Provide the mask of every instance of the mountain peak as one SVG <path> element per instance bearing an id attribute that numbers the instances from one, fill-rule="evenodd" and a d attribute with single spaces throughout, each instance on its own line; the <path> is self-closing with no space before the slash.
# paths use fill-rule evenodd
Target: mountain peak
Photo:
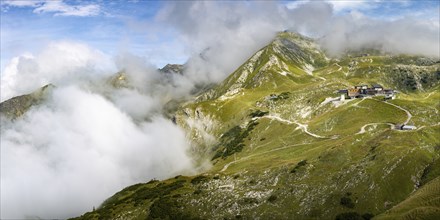
<path id="1" fill-rule="evenodd" d="M 185 65 L 179 64 L 166 64 L 163 68 L 159 69 L 160 72 L 165 73 L 172 73 L 183 74 L 184 66 Z"/>
<path id="2" fill-rule="evenodd" d="M 320 50 L 318 45 L 311 39 L 296 33 L 286 32 L 279 32 L 272 42 L 257 52 L 250 58 L 223 82 L 216 91 L 212 91 L 201 98 L 203 99 L 217 97 L 225 95 L 225 97 L 237 94 L 241 90 L 247 88 L 255 88 L 267 83 L 270 86 L 275 86 L 282 81 L 287 80 L 300 81 L 309 80 L 313 80 L 313 71 L 317 68 L 323 67 L 328 63 L 328 59 L 324 53 Z"/>
<path id="3" fill-rule="evenodd" d="M 52 84 L 48 84 L 31 93 L 19 96 L 17 96 L 0 103 L 0 114 L 5 116 L 11 119 L 15 119 L 20 117 L 29 110 L 32 106 L 37 105 L 44 101 L 55 86 Z"/>

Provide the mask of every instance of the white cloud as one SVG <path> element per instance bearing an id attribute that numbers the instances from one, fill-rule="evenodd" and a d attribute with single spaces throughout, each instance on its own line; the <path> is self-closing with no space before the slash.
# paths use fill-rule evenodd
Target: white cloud
<path id="1" fill-rule="evenodd" d="M 178 35 L 185 45 L 188 52 L 192 57 L 189 61 L 187 74 L 194 82 L 199 83 L 219 82 L 223 79 L 240 65 L 250 56 L 273 38 L 278 30 L 283 30 L 283 24 L 279 21 L 282 19 L 279 15 L 282 11 L 275 2 L 258 2 L 250 4 L 243 2 L 233 2 L 198 1 L 194 2 L 173 2 L 168 4 L 158 13 L 157 20 L 163 23 L 164 28 L 171 28 L 177 30 Z"/>
<path id="2" fill-rule="evenodd" d="M 91 93 L 74 85 L 55 89 L 51 98 L 45 105 L 32 109 L 24 118 L 17 120 L 12 124 L 2 122 L 1 149 L 1 219 L 21 219 L 27 217 L 48 219 L 73 217 L 99 206 L 102 201 L 126 186 L 140 182 L 145 182 L 153 178 L 161 179 L 183 173 L 190 174 L 193 168 L 191 158 L 186 154 L 189 147 L 183 132 L 169 120 L 154 116 L 151 122 L 137 124 L 127 115 L 99 94 Z"/>
<path id="3" fill-rule="evenodd" d="M 2 77 L 2 94 L 19 95 L 18 91 L 33 90 L 47 83 L 53 83 L 57 86 L 50 94 L 46 102 L 34 107 L 22 117 L 11 122 L 2 117 L 1 136 L 1 219 L 41 218 L 46 219 L 75 217 L 100 205 L 105 199 L 126 186 L 139 182 L 145 182 L 153 178 L 164 179 L 178 174 L 193 175 L 196 169 L 189 153 L 191 149 L 183 130 L 161 115 L 162 106 L 173 97 L 180 97 L 186 95 L 193 84 L 176 87 L 168 83 L 161 83 L 163 79 L 157 70 L 140 57 L 124 55 L 114 60 L 101 52 L 79 43 L 62 41 L 50 44 L 45 50 L 35 55 L 27 54 L 14 58 L 5 71 L 6 77 Z M 126 71 L 129 88 L 114 88 L 108 82 L 110 76 L 114 74 L 116 65 Z"/>
<path id="4" fill-rule="evenodd" d="M 101 7 L 97 4 L 83 4 L 73 5 L 67 4 L 62 0 L 19 0 L 13 0 L 9 1 L 2 1 L 2 6 L 13 7 L 30 7 L 34 8 L 33 13 L 54 13 L 55 16 L 77 16 L 82 17 L 99 15 L 101 12 Z"/>
<path id="5" fill-rule="evenodd" d="M 403 53 L 431 56 L 439 56 L 437 50 L 439 44 L 438 37 L 438 31 L 425 24 L 419 19 L 400 18 L 394 21 L 379 20 L 370 18 L 357 9 L 373 9 L 380 1 L 369 2 L 365 1 L 297 1 L 289 4 L 291 9 L 287 7 L 279 7 L 276 2 L 259 2 L 255 3 L 241 2 L 227 2 L 198 1 L 196 2 L 173 2 L 166 5 L 157 15 L 157 20 L 164 23 L 163 29 L 173 28 L 184 44 L 191 55 L 188 64 L 187 74 L 195 83 L 206 82 L 219 82 L 232 72 L 254 53 L 272 40 L 276 32 L 287 29 L 320 39 L 321 46 L 331 55 L 340 55 L 347 50 L 375 46 L 394 54 Z M 340 13 L 336 10 L 351 10 L 346 13 Z"/>
<path id="6" fill-rule="evenodd" d="M 286 7 L 289 9 L 294 9 L 300 6 L 301 5 L 305 4 L 310 2 L 310 0 L 296 0 L 294 1 L 290 1 L 286 3 Z"/>
<path id="7" fill-rule="evenodd" d="M 363 10 L 375 8 L 380 1 L 380 0 L 371 1 L 365 0 L 325 0 L 322 2 L 325 2 L 331 5 L 336 13 L 343 12 L 348 12 L 358 10 Z M 299 1 L 294 1 L 286 3 L 286 7 L 290 9 L 294 9 L 297 8 L 302 5 L 312 2 L 314 2 L 310 0 L 297 0 Z"/>
<path id="8" fill-rule="evenodd" d="M 13 58 L 6 66 L 3 72 L 0 80 L 1 84 L 1 95 L 0 100 L 3 101 L 15 96 L 31 92 L 49 83 L 60 84 L 67 82 L 82 80 L 85 78 L 96 78 L 117 71 L 111 58 L 98 50 L 93 49 L 81 43 L 65 41 L 59 41 L 49 44 L 45 49 L 35 56 L 29 53 Z"/>
<path id="9" fill-rule="evenodd" d="M 44 1 L 45 0 L 6 0 L 1 2 L 2 5 L 12 6 L 19 7 L 36 7 L 41 5 Z"/>
<path id="10" fill-rule="evenodd" d="M 375 7 L 375 1 L 359 0 L 354 1 L 352 0 L 331 0 L 326 2 L 330 3 L 332 5 L 336 13 L 337 12 L 346 11 L 350 11 L 362 9 L 369 9 Z"/>
<path id="11" fill-rule="evenodd" d="M 357 50 L 367 48 L 373 48 L 394 54 L 406 53 L 405 54 L 421 55 L 438 58 L 440 55 L 438 49 L 440 46 L 438 28 L 427 19 L 414 18 L 408 17 L 392 20 L 380 20 L 371 18 L 357 11 L 353 11 L 350 13 L 339 15 L 332 11 L 328 3 L 316 2 L 311 2 L 299 6 L 291 11 L 291 18 L 293 21 L 291 28 L 302 33 L 307 33 L 319 37 L 318 41 L 321 45 L 330 55 L 337 56 L 341 55 L 348 50 Z"/>
<path id="12" fill-rule="evenodd" d="M 70 5 L 66 4 L 61 0 L 59 1 L 47 1 L 42 5 L 34 9 L 35 14 L 36 13 L 54 13 L 55 16 L 78 16 L 82 17 L 87 16 L 94 16 L 99 15 L 100 11 L 100 6 L 96 4 L 80 5 Z"/>

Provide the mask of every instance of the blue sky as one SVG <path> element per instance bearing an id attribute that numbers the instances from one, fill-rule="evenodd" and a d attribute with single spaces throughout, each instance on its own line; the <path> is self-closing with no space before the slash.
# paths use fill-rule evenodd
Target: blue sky
<path id="1" fill-rule="evenodd" d="M 171 26 L 157 21 L 157 15 L 169 2 L 165 1 L 126 1 L 122 0 L 109 1 L 99 0 L 95 1 L 45 0 L 20 0 L 6 1 L 2 0 L 1 7 L 1 64 L 2 70 L 9 59 L 25 52 L 35 53 L 51 41 L 64 40 L 70 40 L 82 42 L 106 53 L 114 55 L 123 52 L 128 52 L 143 56 L 159 68 L 167 63 L 183 63 L 189 56 L 184 43 L 180 38 L 180 32 Z M 439 1 L 387 1 L 383 0 L 369 1 L 357 0 L 355 1 L 328 1 L 332 6 L 335 14 L 339 15 L 356 12 L 375 19 L 394 20 L 406 17 L 414 17 L 438 22 Z M 279 1 L 278 5 L 292 9 L 311 1 Z"/>
<path id="2" fill-rule="evenodd" d="M 167 49 L 169 43 L 173 44 L 174 39 L 170 39 L 170 32 L 157 32 L 154 26 L 148 27 L 149 23 L 153 24 L 154 17 L 164 3 L 153 1 L 73 1 L 58 1 L 63 5 L 53 10 L 47 9 L 37 10 L 46 4 L 46 2 L 30 1 L 2 1 L 1 28 L 2 68 L 7 60 L 24 52 L 34 52 L 39 50 L 51 41 L 64 40 L 71 40 L 85 43 L 106 53 L 113 54 L 126 50 L 136 54 L 142 54 L 148 58 L 157 65 L 162 65 L 160 60 L 168 59 L 172 62 L 183 62 L 185 58 L 178 51 L 170 57 L 154 57 L 157 48 Z M 85 10 L 81 11 L 81 7 L 91 6 L 96 6 L 97 10 Z M 69 13 L 64 12 L 69 10 L 74 11 Z"/>

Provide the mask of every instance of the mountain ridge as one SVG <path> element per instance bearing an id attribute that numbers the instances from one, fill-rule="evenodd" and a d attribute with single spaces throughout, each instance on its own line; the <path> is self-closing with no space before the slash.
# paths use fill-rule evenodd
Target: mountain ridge
<path id="1" fill-rule="evenodd" d="M 359 219 L 369 219 L 390 210 L 394 217 L 403 209 L 392 209 L 419 190 L 420 182 L 427 181 L 427 185 L 438 187 L 438 181 L 431 180 L 438 172 L 428 169 L 439 159 L 440 131 L 439 104 L 439 65 L 435 62 L 423 62 L 423 66 L 415 64 L 422 58 L 401 55 L 397 56 L 379 55 L 346 56 L 336 60 L 325 59 L 322 55 L 322 63 L 311 63 L 311 57 L 307 43 L 310 39 L 297 38 L 297 34 L 280 33 L 281 38 L 306 47 L 300 49 L 287 45 L 281 57 L 276 50 L 267 49 L 276 44 L 277 39 L 256 53 L 219 85 L 199 97 L 195 102 L 184 104 L 175 114 L 176 123 L 186 130 L 189 138 L 193 144 L 193 153 L 201 160 L 212 160 L 213 167 L 202 174 L 192 177 L 178 177 L 160 182 L 156 186 L 140 184 L 136 190 L 124 190 L 126 207 L 146 189 L 164 193 L 157 197 L 144 197 L 142 212 L 135 208 L 124 208 L 118 212 L 110 211 L 122 206 L 117 204 L 121 198 L 115 195 L 112 200 L 117 202 L 82 216 L 82 219 L 100 218 L 102 212 L 108 212 L 114 219 L 130 210 L 129 218 L 146 217 L 150 219 L 183 217 L 188 218 L 232 219 L 236 218 L 317 219 L 348 219 L 354 216 Z M 364 84 L 378 84 L 400 91 L 395 100 L 387 101 L 381 96 L 341 101 L 336 91 Z M 389 127 L 404 122 L 416 125 L 417 130 L 401 131 Z M 175 183 L 181 186 L 170 192 L 159 188 Z M 417 204 L 405 207 L 417 209 Z M 297 59 L 298 54 L 307 56 Z M 429 181 L 423 176 L 431 176 Z M 295 48 L 292 53 L 288 48 Z"/>
<path id="2" fill-rule="evenodd" d="M 192 143 L 191 153 L 200 165 L 210 161 L 213 167 L 196 176 L 178 176 L 164 180 L 156 180 L 127 187 L 105 201 L 98 209 L 85 214 L 75 219 L 245 219 L 266 218 L 285 219 L 369 219 L 375 216 L 379 219 L 401 217 L 438 216 L 437 201 L 439 182 L 438 162 L 440 157 L 440 91 L 440 62 L 426 58 L 403 55 L 394 56 L 362 54 L 358 56 L 344 56 L 338 59 L 330 59 L 314 44 L 313 40 L 294 33 L 281 32 L 271 43 L 257 52 L 220 84 L 201 95 L 193 102 L 184 102 L 173 114 L 173 121 L 186 131 L 188 140 Z M 338 91 L 363 85 L 380 84 L 384 87 L 399 91 L 395 99 L 386 100 L 384 96 L 370 96 L 362 98 L 341 98 Z M 395 124 L 414 124 L 415 130 L 395 130 Z M 422 203 L 423 198 L 435 198 L 428 209 L 419 209 L 427 204 Z M 431 195 L 428 189 L 435 189 Z"/>

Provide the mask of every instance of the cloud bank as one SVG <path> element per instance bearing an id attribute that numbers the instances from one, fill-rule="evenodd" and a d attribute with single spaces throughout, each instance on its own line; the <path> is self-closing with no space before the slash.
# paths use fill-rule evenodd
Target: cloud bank
<path id="1" fill-rule="evenodd" d="M 415 17 L 405 17 L 393 20 L 380 20 L 371 18 L 358 11 L 351 11 L 350 13 L 339 15 L 334 13 L 334 8 L 331 4 L 320 2 L 311 2 L 299 6 L 291 10 L 290 19 L 292 23 L 289 28 L 291 29 L 316 38 L 321 45 L 327 52 L 330 56 L 339 56 L 348 51 L 366 49 L 377 49 L 387 53 L 396 54 L 406 54 L 419 55 L 440 58 L 440 43 L 439 39 L 440 35 L 439 29 L 438 10 L 432 12 L 437 14 L 437 19 L 423 19 Z"/>
<path id="2" fill-rule="evenodd" d="M 266 45 L 275 36 L 276 32 L 288 29 L 315 38 L 329 56 L 338 57 L 348 51 L 373 48 L 392 54 L 401 54 L 401 53 L 434 57 L 440 57 L 439 46 L 439 5 L 431 11 L 426 13 L 434 15 L 428 18 L 416 14 L 403 16 L 395 19 L 378 19 L 369 17 L 358 10 L 378 7 L 379 2 L 370 5 L 363 1 L 356 2 L 340 1 L 317 2 L 313 1 L 297 1 L 292 8 L 292 4 L 282 5 L 275 2 L 219 2 L 202 1 L 198 2 L 175 2 L 167 4 L 157 15 L 157 20 L 163 23 L 166 28 L 174 28 L 190 54 L 188 74 L 193 74 L 196 80 L 208 82 L 217 82 L 222 80 L 259 49 Z"/>
<path id="3" fill-rule="evenodd" d="M 26 53 L 20 56 L 13 58 L 6 66 L 2 74 L 1 81 L 1 102 L 14 96 L 29 93 L 47 84 L 52 83 L 58 85 L 62 85 L 66 83 L 70 84 L 74 81 L 78 82 L 82 80 L 96 79 L 103 76 L 108 75 L 117 70 L 111 57 L 97 50 L 77 42 L 67 41 L 57 41 L 49 44 L 46 48 L 36 55 L 30 53 Z"/>
<path id="4" fill-rule="evenodd" d="M 190 145 L 181 129 L 161 115 L 163 105 L 173 97 L 181 97 L 177 88 L 176 92 L 171 85 L 161 83 L 161 75 L 149 64 L 139 57 L 125 55 L 111 60 L 101 52 L 82 44 L 62 41 L 50 44 L 44 51 L 36 55 L 28 54 L 13 60 L 2 78 L 2 97 L 7 90 L 6 96 L 14 96 L 22 92 L 31 91 L 49 82 L 56 85 L 45 103 L 34 107 L 21 118 L 11 121 L 2 117 L 1 138 L 1 217 L 6 219 L 41 218 L 65 218 L 77 216 L 100 205 L 102 201 L 123 188 L 134 183 L 145 182 L 154 178 L 161 179 L 180 174 L 193 174 L 197 171 L 193 160 L 189 154 Z M 125 69 L 127 83 L 125 87 L 113 87 L 111 81 L 116 68 Z"/>
<path id="5" fill-rule="evenodd" d="M 191 79 L 197 83 L 203 83 L 218 82 L 222 80 L 244 62 L 247 58 L 269 42 L 275 35 L 277 31 L 282 30 L 283 26 L 279 16 L 272 16 L 277 13 L 280 8 L 275 3 L 258 2 L 250 4 L 241 2 L 228 4 L 223 2 L 207 1 L 198 1 L 196 2 L 172 2 L 166 5 L 156 16 L 156 20 L 167 28 L 173 29 L 177 32 L 180 39 L 186 47 L 190 58 L 188 62 L 188 67 L 187 74 Z"/>
<path id="6" fill-rule="evenodd" d="M 2 152 L 1 180 L 2 192 L 2 218 L 21 218 L 25 217 L 58 218 L 71 217 L 90 210 L 112 194 L 133 183 L 145 182 L 153 178 L 164 178 L 192 168 L 191 160 L 186 154 L 187 148 L 184 133 L 168 120 L 161 118 L 153 118 L 151 122 L 138 124 L 102 96 L 84 91 L 74 86 L 55 89 L 53 96 L 47 105 L 34 109 L 23 119 L 15 122 L 14 126 L 3 128 L 1 140 Z"/>

